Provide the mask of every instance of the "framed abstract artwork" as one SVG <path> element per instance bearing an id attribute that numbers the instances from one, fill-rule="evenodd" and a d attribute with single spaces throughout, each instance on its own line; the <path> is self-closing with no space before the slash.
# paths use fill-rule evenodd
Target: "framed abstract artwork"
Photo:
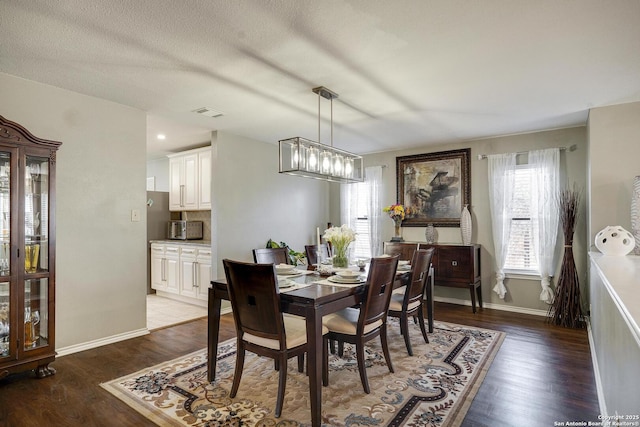
<path id="1" fill-rule="evenodd" d="M 432 224 L 437 227 L 459 227 L 462 208 L 471 203 L 470 162 L 470 148 L 464 149 L 397 157 L 396 161 L 397 183 L 397 197 L 398 203 L 410 208 L 410 214 L 406 215 L 402 225 L 409 226 L 423 227 Z"/>

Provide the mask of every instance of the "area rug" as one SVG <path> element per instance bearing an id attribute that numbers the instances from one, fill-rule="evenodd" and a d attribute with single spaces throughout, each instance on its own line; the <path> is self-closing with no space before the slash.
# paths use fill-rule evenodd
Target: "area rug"
<path id="1" fill-rule="evenodd" d="M 425 344 L 417 325 L 410 324 L 410 331 L 414 356 L 408 356 L 396 319 L 389 319 L 388 337 L 395 373 L 389 373 L 378 340 L 372 340 L 366 348 L 366 362 L 371 394 L 364 394 L 359 376 L 354 348 L 346 343 L 343 358 L 330 354 L 329 386 L 322 389 L 322 426 L 408 426 L 451 427 L 460 425 L 504 338 L 502 332 L 439 322 L 435 323 L 434 332 L 428 335 L 431 343 Z M 306 427 L 311 425 L 310 414 L 308 380 L 304 373 L 298 373 L 296 358 L 289 360 L 285 397 L 281 418 L 274 417 L 278 377 L 273 361 L 247 352 L 244 370 L 237 396 L 231 400 L 229 394 L 233 378 L 236 345 L 234 339 L 219 344 L 216 382 L 207 383 L 205 349 L 102 384 L 105 389 L 157 424 L 163 426 L 197 426 Z"/>

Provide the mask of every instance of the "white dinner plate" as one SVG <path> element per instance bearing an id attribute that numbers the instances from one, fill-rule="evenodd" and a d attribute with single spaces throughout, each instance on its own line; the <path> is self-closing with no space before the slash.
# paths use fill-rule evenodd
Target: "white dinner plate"
<path id="1" fill-rule="evenodd" d="M 338 271 L 334 274 L 337 276 L 344 279 L 354 279 L 358 278 L 361 274 L 360 272 L 349 270 L 341 270 L 343 271 Z"/>
<path id="2" fill-rule="evenodd" d="M 328 280 L 335 283 L 346 284 L 357 284 L 365 282 L 366 281 L 358 277 L 353 279 L 349 278 L 344 278 L 337 276 L 329 276 Z"/>
<path id="3" fill-rule="evenodd" d="M 296 282 L 295 282 L 291 280 L 285 279 L 278 282 L 278 287 L 279 289 L 283 289 L 292 287 L 296 285 Z"/>
<path id="4" fill-rule="evenodd" d="M 300 272 L 296 269 L 290 269 L 292 270 L 281 271 L 277 271 L 277 275 L 293 275 L 300 274 Z"/>

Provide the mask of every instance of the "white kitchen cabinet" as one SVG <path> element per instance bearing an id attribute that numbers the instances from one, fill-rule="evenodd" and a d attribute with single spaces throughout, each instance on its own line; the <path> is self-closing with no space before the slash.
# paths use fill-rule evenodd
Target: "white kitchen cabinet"
<path id="1" fill-rule="evenodd" d="M 167 289 L 166 280 L 165 257 L 165 245 L 154 243 L 151 246 L 151 285 L 153 289 L 163 291 Z"/>
<path id="2" fill-rule="evenodd" d="M 166 287 L 165 291 L 172 293 L 179 294 L 180 290 L 180 268 L 179 264 L 180 260 L 180 247 L 176 245 L 166 245 L 165 250 L 166 274 Z"/>
<path id="3" fill-rule="evenodd" d="M 209 146 L 203 149 L 192 150 L 181 153 L 169 155 L 169 178 L 170 182 L 169 186 L 170 190 L 169 195 L 169 208 L 171 211 L 202 210 L 211 210 L 211 150 Z"/>
<path id="4" fill-rule="evenodd" d="M 152 288 L 159 291 L 177 294 L 179 293 L 180 271 L 179 267 L 180 247 L 176 245 L 169 245 L 154 243 L 151 246 L 151 276 Z"/>
<path id="5" fill-rule="evenodd" d="M 211 271 L 212 267 L 211 256 L 211 249 L 199 249 L 196 260 L 196 281 L 197 287 L 196 298 L 206 302 L 208 301 L 208 291 L 211 281 Z"/>
<path id="6" fill-rule="evenodd" d="M 198 206 L 199 210 L 210 210 L 212 205 L 211 194 L 211 150 L 208 149 L 203 151 L 199 152 L 198 157 L 199 182 L 198 189 Z"/>
<path id="7" fill-rule="evenodd" d="M 193 246 L 181 248 L 180 267 L 180 276 L 181 280 L 180 287 L 180 295 L 188 297 L 196 298 L 197 287 L 196 280 L 197 274 L 195 270 L 196 266 L 196 260 L 197 248 Z"/>
<path id="8" fill-rule="evenodd" d="M 151 277 L 152 287 L 158 295 L 206 307 L 208 299 L 208 290 L 211 278 L 211 249 L 207 246 L 195 244 L 161 243 L 151 243 Z"/>

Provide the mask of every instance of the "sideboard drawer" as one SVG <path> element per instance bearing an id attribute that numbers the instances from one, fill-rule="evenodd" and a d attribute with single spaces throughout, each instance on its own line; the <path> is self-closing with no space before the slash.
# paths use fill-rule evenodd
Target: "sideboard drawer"
<path id="1" fill-rule="evenodd" d="M 473 275 L 473 269 L 471 255 L 470 251 L 466 250 L 461 250 L 457 247 L 438 247 L 436 258 L 436 264 L 434 266 L 436 278 L 448 281 L 455 281 L 468 282 Z"/>
<path id="2" fill-rule="evenodd" d="M 480 251 L 478 245 L 459 246 L 457 245 L 436 245 L 437 248 L 433 265 L 434 265 L 436 285 L 447 286 L 455 286 L 459 282 L 463 287 L 480 279 Z"/>
<path id="3" fill-rule="evenodd" d="M 476 310 L 476 300 L 482 309 L 481 282 L 481 246 L 477 244 L 464 245 L 460 244 L 429 244 L 422 242 L 397 242 L 385 243 L 385 253 L 402 253 L 406 259 L 412 259 L 407 255 L 415 250 L 416 243 L 419 249 L 434 247 L 435 251 L 432 260 L 432 264 L 434 271 L 434 286 L 465 288 L 469 289 L 474 314 Z"/>

